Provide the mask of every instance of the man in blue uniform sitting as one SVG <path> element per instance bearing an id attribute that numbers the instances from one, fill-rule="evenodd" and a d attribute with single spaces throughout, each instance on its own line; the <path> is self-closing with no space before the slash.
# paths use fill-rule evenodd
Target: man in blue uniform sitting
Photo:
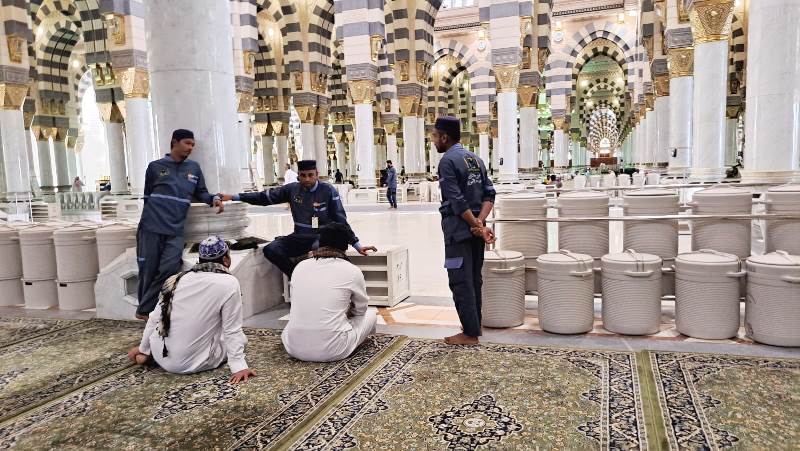
<path id="1" fill-rule="evenodd" d="M 184 244 L 183 231 L 190 204 L 195 200 L 218 207 L 218 214 L 223 211 L 222 201 L 208 192 L 199 163 L 188 159 L 195 146 L 193 131 L 178 129 L 173 132 L 170 153 L 163 158 L 150 163 L 145 173 L 144 205 L 137 233 L 138 291 L 139 304 L 136 313 L 137 318 L 145 320 L 156 305 L 160 291 L 165 280 L 181 270 Z"/>
<path id="2" fill-rule="evenodd" d="M 448 116 L 437 118 L 431 138 L 438 152 L 444 154 L 438 166 L 438 175 L 442 198 L 440 209 L 445 246 L 445 266 L 458 315 L 464 332 L 444 339 L 447 344 L 478 344 L 478 338 L 481 334 L 482 282 L 482 269 L 484 258 L 485 245 L 495 242 L 494 234 L 486 225 L 485 220 L 492 210 L 496 192 L 487 174 L 484 162 L 475 154 L 465 149 L 460 143 L 460 123 L 457 118 Z"/>
<path id="3" fill-rule="evenodd" d="M 287 236 L 278 237 L 266 246 L 263 251 L 266 258 L 290 278 L 297 263 L 295 258 L 301 256 L 318 247 L 320 228 L 330 223 L 339 223 L 348 225 L 346 215 L 338 192 L 331 184 L 319 181 L 315 160 L 300 160 L 298 164 L 298 182 L 291 183 L 275 188 L 256 193 L 242 193 L 234 195 L 218 194 L 223 201 L 235 200 L 262 206 L 289 203 L 294 223 L 294 232 Z M 351 229 L 348 242 L 362 255 L 366 255 L 369 250 L 376 251 L 375 247 L 361 245 Z"/>

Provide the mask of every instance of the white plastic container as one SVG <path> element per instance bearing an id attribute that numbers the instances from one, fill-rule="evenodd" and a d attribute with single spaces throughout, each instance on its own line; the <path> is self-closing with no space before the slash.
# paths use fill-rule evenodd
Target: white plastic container
<path id="1" fill-rule="evenodd" d="M 565 250 L 560 252 L 543 254 L 537 260 L 538 269 L 537 274 L 538 278 L 539 296 L 538 310 L 540 325 L 544 331 L 562 334 L 575 334 L 588 332 L 593 329 L 594 315 L 594 279 L 593 260 L 591 256 L 583 254 L 576 254 Z"/>
<path id="2" fill-rule="evenodd" d="M 495 227 L 497 239 L 496 249 L 520 252 L 525 258 L 526 285 L 525 292 L 533 292 L 537 291 L 536 282 L 536 257 L 547 252 L 547 222 L 536 222 L 497 223 Z M 496 219 L 524 219 L 545 218 L 547 213 L 547 198 L 543 193 L 527 192 L 498 196 L 495 203 Z"/>
<path id="3" fill-rule="evenodd" d="M 609 221 L 604 221 L 578 222 L 560 222 L 558 227 L 559 249 L 567 249 L 573 253 L 586 254 L 598 259 L 609 252 Z M 574 192 L 562 194 L 558 199 L 559 217 L 565 218 L 576 217 L 609 217 L 609 197 L 605 192 L 586 191 L 584 192 Z"/>
<path id="4" fill-rule="evenodd" d="M 494 250 L 485 253 L 483 270 L 482 305 L 482 325 L 495 328 L 502 328 L 515 327 L 523 324 L 525 315 L 525 260 L 522 254 L 518 252 L 503 250 Z"/>
<path id="5" fill-rule="evenodd" d="M 631 335 L 640 335 L 653 334 L 659 331 L 661 308 L 662 259 L 655 255 L 626 251 L 625 253 L 611 254 L 602 257 L 602 315 L 604 328 L 615 333 Z"/>
<path id="6" fill-rule="evenodd" d="M 623 248 L 628 249 L 635 249 L 639 252 L 656 255 L 664 259 L 674 258 L 678 253 L 678 220 L 654 220 L 650 221 L 630 221 L 624 223 Z M 679 198 L 676 191 L 664 189 L 651 189 L 647 189 L 627 191 L 623 195 L 623 208 L 624 216 L 652 216 L 675 215 L 679 214 Z"/>
<path id="7" fill-rule="evenodd" d="M 99 267 L 100 271 L 113 261 L 117 257 L 124 254 L 126 249 L 136 247 L 136 228 L 133 224 L 119 223 L 115 223 L 97 229 L 96 234 L 97 250 Z"/>
<path id="8" fill-rule="evenodd" d="M 57 274 L 56 267 L 56 258 L 53 237 L 53 233 L 59 228 L 55 225 L 41 224 L 37 224 L 19 231 L 19 239 L 22 263 L 23 267 L 23 278 L 28 281 L 49 280 L 54 280 Z"/>
<path id="9" fill-rule="evenodd" d="M 62 282 L 83 281 L 96 278 L 99 271 L 96 238 L 96 227 L 84 224 L 74 224 L 55 231 L 53 237 L 55 246 L 57 266 L 57 279 Z"/>
<path id="10" fill-rule="evenodd" d="M 740 325 L 740 280 L 746 274 L 737 256 L 711 250 L 701 250 L 696 252 L 681 254 L 675 259 L 676 277 L 675 311 L 677 331 L 690 337 L 706 339 L 726 339 L 736 336 Z"/>
<path id="11" fill-rule="evenodd" d="M 769 253 L 778 250 L 783 250 L 792 255 L 800 255 L 800 220 L 770 220 L 765 222 L 764 232 L 765 246 L 765 251 Z M 766 212 L 770 214 L 781 214 L 800 215 L 800 184 L 790 184 L 769 188 L 766 194 Z"/>
<path id="12" fill-rule="evenodd" d="M 72 281 L 70 282 L 54 281 L 57 289 L 58 305 L 60 310 L 83 310 L 95 307 L 95 292 L 94 288 L 96 280 L 96 275 L 94 278 L 82 281 Z"/>
<path id="13" fill-rule="evenodd" d="M 23 287 L 20 279 L 23 273 L 18 229 L 4 225 L 0 223 L 0 306 L 7 306 L 18 305 L 24 303 Z"/>
<path id="14" fill-rule="evenodd" d="M 24 297 L 26 309 L 46 309 L 58 306 L 58 295 L 55 281 L 51 279 L 45 280 L 28 280 L 22 279 Z"/>
<path id="15" fill-rule="evenodd" d="M 707 220 L 691 220 L 693 250 L 710 249 L 735 255 L 741 258 L 749 257 L 751 250 L 751 220 L 707 219 Z M 723 186 L 715 186 L 694 193 L 692 203 L 692 214 L 696 215 L 717 214 L 750 214 L 752 210 L 752 195 L 750 191 L 745 189 Z"/>
<path id="16" fill-rule="evenodd" d="M 754 340 L 766 344 L 778 346 L 800 346 L 800 257 L 781 251 L 758 256 L 752 256 L 747 259 L 748 280 L 746 301 L 745 326 L 748 336 Z"/>

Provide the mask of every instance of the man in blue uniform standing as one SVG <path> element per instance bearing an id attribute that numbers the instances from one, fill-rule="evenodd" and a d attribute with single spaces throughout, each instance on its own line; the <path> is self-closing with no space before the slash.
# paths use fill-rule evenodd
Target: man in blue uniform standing
<path id="1" fill-rule="evenodd" d="M 337 190 L 328 183 L 319 181 L 315 160 L 300 160 L 298 164 L 298 182 L 289 183 L 279 187 L 256 193 L 218 194 L 223 201 L 235 200 L 262 206 L 289 203 L 294 223 L 294 232 L 287 236 L 278 237 L 263 248 L 264 256 L 290 278 L 297 263 L 295 259 L 318 247 L 320 228 L 330 223 L 339 223 L 348 225 L 346 215 Z M 351 229 L 348 243 L 362 255 L 366 255 L 369 250 L 376 251 L 375 247 L 361 245 Z"/>
<path id="2" fill-rule="evenodd" d="M 478 156 L 464 148 L 460 143 L 460 122 L 456 117 L 445 116 L 437 119 L 431 138 L 438 152 L 444 154 L 439 164 L 438 175 L 442 198 L 440 209 L 445 246 L 445 267 L 448 272 L 449 285 L 453 295 L 456 308 L 463 329 L 462 333 L 444 339 L 447 344 L 479 344 L 478 338 L 481 334 L 482 282 L 482 269 L 484 258 L 485 245 L 496 241 L 492 230 L 486 227 L 485 220 L 492 210 L 495 197 L 495 191 L 487 173 L 484 163 Z"/>
<path id="3" fill-rule="evenodd" d="M 199 163 L 188 159 L 195 146 L 193 131 L 178 129 L 173 132 L 170 153 L 163 158 L 150 163 L 145 173 L 144 205 L 137 232 L 138 294 L 139 303 L 136 313 L 137 318 L 145 320 L 156 305 L 160 291 L 165 280 L 181 270 L 184 244 L 183 230 L 190 205 L 194 199 L 218 208 L 218 213 L 222 213 L 223 207 L 220 199 L 209 194 Z"/>
<path id="4" fill-rule="evenodd" d="M 390 208 L 397 209 L 397 202 L 396 198 L 397 186 L 397 173 L 395 169 L 391 160 L 387 160 L 387 167 L 386 171 L 387 173 L 385 185 L 387 188 L 387 199 L 390 204 Z"/>

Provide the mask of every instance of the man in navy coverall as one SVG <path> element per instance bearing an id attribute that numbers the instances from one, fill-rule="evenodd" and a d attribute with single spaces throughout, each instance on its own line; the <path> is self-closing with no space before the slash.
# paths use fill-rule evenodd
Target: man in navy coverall
<path id="1" fill-rule="evenodd" d="M 220 194 L 222 201 L 240 201 L 255 205 L 265 206 L 285 203 L 289 203 L 294 223 L 294 232 L 287 236 L 278 237 L 263 248 L 264 256 L 290 278 L 297 263 L 294 258 L 301 256 L 318 247 L 320 228 L 332 222 L 348 225 L 346 215 L 338 192 L 331 184 L 317 180 L 319 179 L 315 160 L 300 160 L 298 164 L 298 181 L 257 193 L 242 193 L 234 195 Z M 376 251 L 375 247 L 361 245 L 354 233 L 350 230 L 349 244 L 361 254 L 366 256 L 369 250 Z"/>
<path id="2" fill-rule="evenodd" d="M 492 230 L 486 227 L 485 220 L 492 210 L 495 197 L 495 191 L 486 171 L 484 163 L 478 156 L 464 148 L 460 143 L 460 122 L 456 117 L 445 116 L 437 119 L 430 137 L 438 152 L 444 154 L 438 166 L 438 175 L 442 198 L 440 209 L 445 248 L 445 266 L 458 315 L 464 332 L 444 339 L 447 344 L 478 344 L 478 338 L 481 334 L 482 282 L 482 269 L 484 258 L 485 245 L 496 241 Z"/>
<path id="3" fill-rule="evenodd" d="M 173 132 L 170 153 L 163 158 L 150 163 L 146 171 L 144 193 L 144 205 L 137 233 L 138 291 L 139 304 L 136 313 L 137 318 L 145 320 L 156 305 L 160 291 L 165 280 L 181 270 L 184 245 L 183 230 L 190 205 L 194 199 L 218 208 L 218 214 L 223 212 L 222 200 L 208 193 L 202 171 L 198 163 L 188 158 L 195 146 L 193 131 L 178 129 Z"/>

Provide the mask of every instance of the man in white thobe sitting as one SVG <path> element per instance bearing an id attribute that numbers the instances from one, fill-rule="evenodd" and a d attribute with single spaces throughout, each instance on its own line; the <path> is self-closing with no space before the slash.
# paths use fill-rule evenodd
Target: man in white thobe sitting
<path id="1" fill-rule="evenodd" d="M 151 358 L 162 368 L 170 373 L 187 374 L 218 368 L 226 359 L 232 374 L 229 382 L 238 383 L 256 375 L 246 364 L 244 351 L 247 339 L 242 329 L 242 298 L 239 281 L 227 271 L 231 264 L 230 252 L 227 243 L 214 235 L 199 244 L 199 263 L 187 271 L 181 272 L 167 279 L 162 288 L 158 303 L 149 317 L 140 345 L 129 352 L 128 357 L 138 364 L 143 364 Z"/>
<path id="2" fill-rule="evenodd" d="M 293 273 L 291 283 L 291 308 L 289 322 L 282 334 L 282 340 L 288 354 L 302 361 L 327 362 L 340 360 L 349 356 L 375 329 L 377 318 L 376 310 L 367 308 L 369 300 L 364 277 L 360 269 L 350 262 L 345 253 L 350 235 L 348 225 L 332 223 L 320 229 L 319 248 L 311 253 L 311 257 L 299 263 Z"/>

